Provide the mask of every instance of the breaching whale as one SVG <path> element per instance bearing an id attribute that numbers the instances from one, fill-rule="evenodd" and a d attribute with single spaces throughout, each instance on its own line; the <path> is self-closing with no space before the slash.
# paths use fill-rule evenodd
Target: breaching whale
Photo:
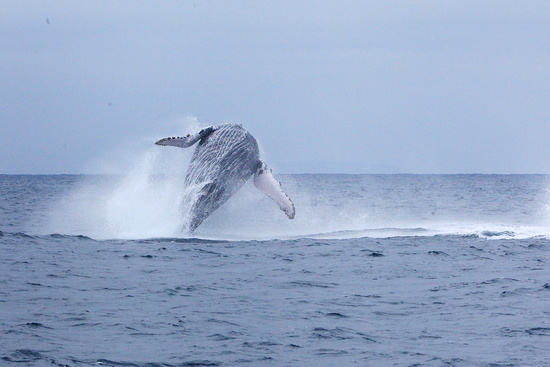
<path id="1" fill-rule="evenodd" d="M 169 137 L 156 141 L 156 145 L 186 148 L 198 143 L 190 162 L 184 183 L 187 189 L 196 188 L 199 196 L 191 206 L 188 230 L 192 232 L 211 214 L 239 190 L 250 177 L 254 175 L 254 185 L 276 202 L 290 220 L 295 217 L 295 208 L 293 203 L 283 191 L 280 183 L 274 177 L 270 168 L 260 159 L 257 141 L 251 134 L 240 125 L 234 124 L 224 124 L 217 126 L 210 126 L 193 135 L 189 134 L 183 137 Z"/>

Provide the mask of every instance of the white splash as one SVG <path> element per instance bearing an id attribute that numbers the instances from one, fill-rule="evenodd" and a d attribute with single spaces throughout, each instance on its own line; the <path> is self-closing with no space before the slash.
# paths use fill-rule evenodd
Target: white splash
<path id="1" fill-rule="evenodd" d="M 88 175 L 50 209 L 47 222 L 42 227 L 41 231 L 48 233 L 59 233 L 71 235 L 83 235 L 98 239 L 108 239 L 119 238 L 128 239 L 162 237 L 176 237 L 187 236 L 182 229 L 186 222 L 189 209 L 189 202 L 193 200 L 193 188 L 184 190 L 184 179 L 193 149 L 165 149 L 155 146 L 154 142 L 163 135 L 136 140 L 131 149 L 131 159 L 128 151 L 119 150 L 111 152 L 104 157 L 93 162 L 93 168 L 104 167 L 106 175 Z M 186 118 L 180 131 L 165 131 L 166 136 L 174 134 L 192 133 L 200 129 L 196 118 Z M 118 172 L 125 173 L 112 175 L 114 166 Z"/>
<path id="2" fill-rule="evenodd" d="M 183 189 L 183 177 L 181 173 L 183 165 L 177 164 L 180 172 L 173 172 L 168 175 L 154 174 L 162 160 L 158 151 L 150 151 L 145 154 L 141 167 L 123 178 L 113 191 L 108 196 L 105 203 L 105 213 L 108 226 L 107 233 L 116 238 L 138 238 L 172 236 L 177 235 L 181 226 L 182 218 L 181 206 Z"/>

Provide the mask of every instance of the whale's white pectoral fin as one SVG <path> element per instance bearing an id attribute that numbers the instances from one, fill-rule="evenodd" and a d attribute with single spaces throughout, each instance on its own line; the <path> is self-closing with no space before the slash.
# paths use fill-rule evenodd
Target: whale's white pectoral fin
<path id="1" fill-rule="evenodd" d="M 279 205 L 289 219 L 293 219 L 295 215 L 295 208 L 293 203 L 282 189 L 280 182 L 276 180 L 272 173 L 271 169 L 268 168 L 262 160 L 262 165 L 256 172 L 254 178 L 254 183 L 257 188 L 268 196 Z"/>
<path id="2" fill-rule="evenodd" d="M 161 139 L 156 142 L 155 145 L 168 146 L 173 146 L 177 147 L 186 148 L 191 146 L 201 139 L 209 135 L 215 129 L 211 126 L 210 126 L 193 135 L 189 134 L 183 137 L 170 137 Z"/>

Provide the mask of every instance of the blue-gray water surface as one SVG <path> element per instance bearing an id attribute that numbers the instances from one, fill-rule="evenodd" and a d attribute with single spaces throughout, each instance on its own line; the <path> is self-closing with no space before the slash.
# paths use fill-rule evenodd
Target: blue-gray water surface
<path id="1" fill-rule="evenodd" d="M 22 176 L 0 175 L 0 366 L 235 366 L 550 366 L 550 274 L 549 177 L 541 175 L 288 175 L 279 177 L 296 206 L 296 219 L 290 222 L 272 201 L 257 191 L 250 182 L 191 235 L 180 232 L 182 218 L 178 202 L 181 177 L 140 174 L 125 176 Z"/>

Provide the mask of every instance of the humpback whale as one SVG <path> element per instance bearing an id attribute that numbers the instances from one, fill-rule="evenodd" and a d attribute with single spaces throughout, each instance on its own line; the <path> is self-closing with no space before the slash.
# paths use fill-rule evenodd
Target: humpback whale
<path id="1" fill-rule="evenodd" d="M 186 148 L 198 143 L 192 156 L 184 182 L 185 188 L 193 190 L 199 195 L 191 205 L 190 218 L 187 228 L 191 233 L 211 214 L 239 190 L 253 174 L 255 186 L 272 199 L 291 220 L 295 215 L 294 204 L 282 189 L 281 183 L 275 179 L 270 168 L 260 159 L 257 141 L 251 134 L 240 125 L 234 124 L 225 124 L 217 126 L 210 126 L 193 135 L 189 134 L 182 137 L 169 137 L 156 141 L 156 145 Z"/>

